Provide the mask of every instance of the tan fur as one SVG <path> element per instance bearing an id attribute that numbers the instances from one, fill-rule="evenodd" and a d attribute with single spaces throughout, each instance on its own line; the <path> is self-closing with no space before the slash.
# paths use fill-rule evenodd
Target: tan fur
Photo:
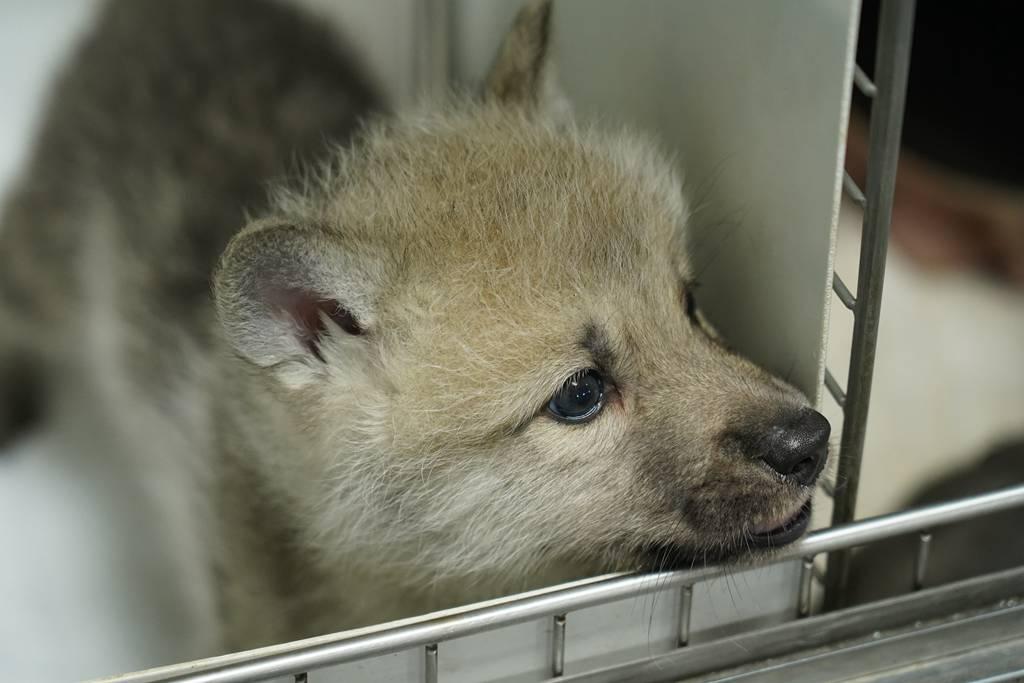
<path id="1" fill-rule="evenodd" d="M 297 192 L 280 194 L 276 213 L 240 234 L 229 248 L 218 281 L 221 314 L 238 347 L 267 372 L 243 371 L 248 395 L 269 395 L 274 424 L 258 431 L 250 447 L 264 458 L 267 485 L 297 513 L 297 527 L 324 566 L 386 585 L 399 604 L 389 609 L 374 597 L 366 618 L 393 617 L 607 568 L 629 568 L 644 547 L 672 543 L 714 556 L 742 542 L 743 530 L 807 498 L 722 441 L 730 427 L 767 419 L 784 408 L 805 403 L 798 393 L 732 353 L 682 314 L 681 288 L 691 275 L 680 247 L 688 217 L 673 168 L 648 140 L 627 132 L 599 131 L 547 119 L 529 99 L 497 97 L 483 103 L 456 101 L 440 111 L 413 114 L 375 126 Z M 309 242 L 307 273 L 316 271 L 314 289 L 352 310 L 367 332 L 355 338 L 332 326 L 322 363 L 300 348 L 261 356 L 253 347 L 252 321 L 239 322 L 239 274 L 250 277 L 255 253 L 291 253 L 295 240 Z M 569 375 L 596 362 L 581 343 L 587 329 L 598 329 L 615 358 L 616 397 L 595 423 L 578 426 L 561 425 L 543 414 L 547 400 Z"/>
<path id="2" fill-rule="evenodd" d="M 201 310 L 190 314 L 213 341 L 207 350 L 182 341 L 194 358 L 183 390 L 165 390 L 210 408 L 206 415 L 171 418 L 209 466 L 197 466 L 198 487 L 219 521 L 209 531 L 226 648 L 247 647 L 390 619 L 604 570 L 651 566 L 675 558 L 731 557 L 743 551 L 750 530 L 797 508 L 810 495 L 744 452 L 734 434 L 764 428 L 781 415 L 807 405 L 799 392 L 729 351 L 705 322 L 687 318 L 682 299 L 692 276 L 683 248 L 688 216 L 676 172 L 653 142 L 633 133 L 576 126 L 553 103 L 547 62 L 550 3 L 533 1 L 518 19 L 492 71 L 484 98 L 378 120 L 307 173 L 304 183 L 283 185 L 227 247 L 214 278 L 218 326 Z M 590 423 L 570 426 L 556 421 L 545 412 L 550 397 L 573 373 L 595 367 L 604 373 L 609 391 L 606 408 Z M 320 312 L 322 329 L 311 338 L 302 305 Z"/>

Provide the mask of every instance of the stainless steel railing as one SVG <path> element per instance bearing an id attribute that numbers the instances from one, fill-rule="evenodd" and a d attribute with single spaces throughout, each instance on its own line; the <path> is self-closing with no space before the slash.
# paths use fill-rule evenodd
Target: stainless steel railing
<path id="1" fill-rule="evenodd" d="M 131 675 L 116 679 L 120 683 L 184 682 L 195 683 L 236 683 L 265 680 L 280 676 L 300 676 L 305 672 L 342 663 L 415 648 L 424 648 L 427 678 L 437 680 L 436 658 L 445 641 L 541 618 L 559 619 L 563 628 L 553 630 L 553 674 L 564 653 L 566 624 L 576 610 L 625 598 L 636 597 L 671 588 L 680 588 L 683 605 L 688 604 L 685 597 L 694 584 L 720 576 L 736 567 L 709 566 L 691 570 L 646 574 L 616 574 L 582 581 L 567 587 L 554 587 L 531 595 L 399 627 L 390 628 L 352 637 L 339 633 L 335 639 L 267 654 L 257 651 L 247 658 L 231 657 L 231 662 L 218 665 L 215 659 L 203 670 L 173 671 L 162 677 L 151 672 Z M 1024 505 L 1024 485 L 977 496 L 869 519 L 815 532 L 800 542 L 780 550 L 771 557 L 772 564 L 798 558 L 810 559 L 822 553 L 844 550 L 902 534 L 925 532 L 943 525 Z M 927 552 L 920 553 L 914 576 L 922 576 L 927 559 Z M 685 612 L 681 623 L 680 642 L 685 647 Z"/>

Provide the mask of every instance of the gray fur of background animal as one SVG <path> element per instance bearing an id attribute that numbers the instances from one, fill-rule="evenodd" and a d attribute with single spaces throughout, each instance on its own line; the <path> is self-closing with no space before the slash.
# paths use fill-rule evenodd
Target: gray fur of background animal
<path id="1" fill-rule="evenodd" d="M 86 381 L 135 450 L 189 493 L 181 509 L 208 555 L 221 632 L 210 652 L 255 646 L 391 619 L 600 571 L 736 556 L 759 534 L 793 518 L 810 497 L 823 456 L 797 479 L 766 466 L 765 446 L 786 438 L 792 415 L 812 414 L 800 392 L 728 350 L 692 304 L 693 277 L 682 249 L 687 213 L 676 172 L 651 142 L 633 133 L 576 126 L 555 95 L 548 59 L 549 2 L 532 2 L 521 12 L 479 100 L 454 98 L 443 107 L 375 120 L 381 105 L 332 36 L 292 11 L 263 0 L 114 0 L 59 82 L 32 161 L 4 213 L 0 248 L 0 366 L 34 373 L 0 378 L 6 388 Z M 544 413 L 548 400 L 574 373 L 593 367 L 609 378 L 605 409 L 590 425 L 563 425 Z"/>
<path id="2" fill-rule="evenodd" d="M 26 357 L 45 354 L 47 365 L 84 345 L 80 329 L 96 287 L 105 286 L 111 315 L 126 321 L 118 340 L 117 361 L 142 385 L 181 381 L 183 343 L 207 350 L 213 345 L 208 275 L 227 242 L 245 220 L 245 211 L 258 211 L 266 205 L 266 183 L 294 171 L 297 159 L 325 153 L 324 137 L 345 141 L 361 117 L 379 105 L 371 90 L 338 49 L 333 36 L 277 5 L 223 0 L 112 2 L 58 84 L 32 159 L 5 209 L 0 254 L 5 269 L 0 279 L 0 313 L 7 333 L 5 355 L 22 367 Z M 100 286 L 94 265 L 114 281 Z M 269 48 L 275 59 L 252 59 Z"/>

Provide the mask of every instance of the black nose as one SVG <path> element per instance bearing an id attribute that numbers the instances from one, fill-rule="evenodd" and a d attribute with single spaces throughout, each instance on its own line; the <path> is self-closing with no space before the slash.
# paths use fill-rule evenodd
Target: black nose
<path id="1" fill-rule="evenodd" d="M 787 417 L 778 423 L 769 427 L 767 435 L 758 443 L 761 452 L 756 455 L 778 473 L 801 485 L 808 485 L 814 482 L 824 465 L 827 458 L 830 425 L 826 418 L 816 411 L 808 408 Z"/>

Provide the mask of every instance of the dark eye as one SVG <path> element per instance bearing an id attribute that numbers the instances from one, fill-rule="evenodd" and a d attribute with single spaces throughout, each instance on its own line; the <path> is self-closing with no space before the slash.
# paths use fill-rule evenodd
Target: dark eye
<path id="1" fill-rule="evenodd" d="M 556 419 L 570 423 L 576 423 L 588 421 L 597 415 L 603 407 L 604 395 L 604 385 L 601 375 L 596 371 L 591 369 L 577 373 L 567 380 L 549 401 L 548 410 Z"/>

